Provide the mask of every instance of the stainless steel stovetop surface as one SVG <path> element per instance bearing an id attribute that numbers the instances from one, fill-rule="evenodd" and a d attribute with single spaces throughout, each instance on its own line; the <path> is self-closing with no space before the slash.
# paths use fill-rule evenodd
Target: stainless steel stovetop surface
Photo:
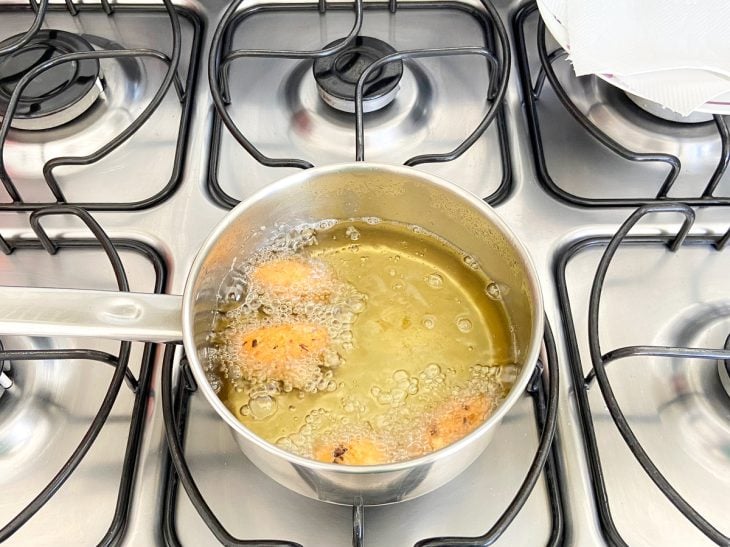
<path id="1" fill-rule="evenodd" d="M 555 264 L 560 253 L 583 237 L 612 235 L 632 209 L 581 209 L 559 202 L 537 184 L 514 52 L 505 109 L 514 190 L 496 209 L 527 247 L 540 275 L 547 314 L 556 337 L 561 378 L 558 435 L 567 546 L 605 546 L 598 519 L 578 416 L 556 286 Z M 714 382 L 715 365 L 700 368 L 694 363 L 614 363 L 616 369 L 635 367 L 629 377 L 611 368 L 620 402 L 660 466 L 712 522 L 729 533 L 722 511 L 730 483 L 730 403 Z M 620 254 L 607 283 L 601 334 L 605 348 L 630 343 L 690 343 L 719 347 L 730 329 L 726 258 L 682 251 L 674 256 L 660 251 Z M 349 545 L 351 534 L 351 510 L 313 501 L 291 493 L 258 472 L 241 454 L 227 429 L 200 396 L 193 396 L 186 442 L 187 460 L 204 496 L 228 531 L 243 538 L 278 538 L 319 546 Z M 412 502 L 365 510 L 366 546 L 408 545 L 428 536 L 483 534 L 506 508 L 524 478 L 538 442 L 531 400 L 527 397 L 509 414 L 494 441 L 472 467 L 447 486 Z M 169 200 L 145 211 L 92 213 L 112 238 L 134 238 L 157 248 L 170 264 L 169 292 L 180 293 L 197 248 L 226 211 L 214 204 L 206 190 L 213 110 L 207 79 L 207 55 L 212 34 L 226 5 L 220 0 L 184 4 L 206 21 L 201 70 L 195 89 L 185 168 L 179 188 Z M 316 163 L 354 159 L 354 132 L 345 114 L 335 114 L 317 102 L 310 75 L 287 61 L 270 69 L 256 62 L 238 61 L 232 95 L 244 98 L 231 109 L 235 116 L 246 117 L 245 133 L 260 138 L 263 151 L 282 156 L 295 151 Z M 452 115 L 422 109 L 415 113 L 401 103 L 365 122 L 373 135 L 382 135 L 387 144 L 369 136 L 372 160 L 393 161 L 421 152 L 439 151 L 471 128 L 483 109 L 465 85 L 483 86 L 484 75 L 466 63 L 453 68 L 425 64 L 425 74 L 409 72 L 401 85 L 405 103 L 419 105 L 419 77 L 432 82 L 431 93 L 460 97 Z M 595 386 L 589 395 L 617 525 L 630 545 L 711 545 L 657 493 L 617 435 Z M 95 514 L 79 520 L 77 512 L 96 505 L 107 522 L 114 503 L 104 498 L 104 484 L 117 468 L 104 460 L 114 446 L 113 432 L 106 431 L 58 496 L 9 541 L 9 545 L 95 544 L 106 527 L 94 528 Z M 125 545 L 161 545 L 164 435 L 159 395 L 160 352 L 156 363 Z M 628 167 L 596 153 L 594 143 L 574 136 L 575 128 L 555 113 L 562 107 L 548 95 L 543 106 L 556 122 L 543 128 L 554 142 L 568 143 L 550 157 L 565 184 L 582 191 L 596 180 L 608 192 L 634 177 Z M 1 439 L 14 431 L 5 416 L 0 421 L 0 512 L 4 519 L 39 487 L 37 478 L 60 435 L 53 435 L 52 397 L 43 395 L 36 406 L 34 423 L 48 417 L 47 437 L 23 446 L 23 456 Z M 485 196 L 503 175 L 493 126 L 460 161 L 424 168 Z M 96 175 L 115 191 L 126 185 L 137 189 L 156 168 L 158 147 L 179 120 L 171 112 L 146 128 L 161 141 L 140 160 L 133 154 L 108 159 L 109 168 L 80 175 L 90 188 Z M 469 16 L 462 12 L 437 20 L 420 14 L 422 33 L 412 33 L 381 13 L 369 24 L 365 11 L 366 28 L 404 46 L 426 36 L 443 44 L 471 45 Z M 225 134 L 221 146 L 220 185 L 238 200 L 290 171 L 260 167 Z M 541 478 L 526 505 L 497 545 L 544 545 L 550 536 L 551 517 L 545 483 Z M 569 261 L 567 280 L 585 371 L 589 369 L 586 338 L 587 292 L 600 251 L 592 249 Z M 290 16 L 282 26 L 293 47 L 324 45 L 347 30 L 352 14 L 337 12 L 321 17 L 309 16 L 305 26 Z M 19 268 L 0 256 L 0 283 L 37 285 L 51 283 L 45 275 L 22 274 L 56 269 L 63 273 L 57 283 L 83 286 L 74 262 L 58 266 L 40 257 Z M 177 531 L 182 545 L 217 544 L 181 489 L 176 514 Z M 693 233 L 724 234 L 730 221 L 727 207 L 699 209 Z M 676 234 L 679 216 L 655 214 L 636 227 L 636 234 Z M 26 214 L 1 213 L 0 233 L 6 237 L 31 236 Z M 258 13 L 241 23 L 251 27 L 246 46 L 265 40 L 277 24 Z M 76 219 L 50 218 L 43 224 L 57 237 L 88 237 Z M 496 1 L 513 47 L 512 18 L 521 2 Z M 693 150 L 700 161 L 690 175 L 714 162 L 717 145 L 710 142 Z M 67 381 L 85 385 L 85 368 L 69 370 Z M 88 414 L 87 403 L 60 403 L 67 412 Z M 21 24 L 0 22 L 0 36 L 16 34 Z M 269 101 L 279 105 L 273 116 L 256 107 Z M 129 406 L 121 396 L 118 415 L 128 420 Z M 299 131 L 302 118 L 310 123 L 312 139 Z M 0 410 L 14 404 L 9 392 L 0 401 Z M 660 274 L 656 283 L 646 284 L 647 272 Z M 328 147 L 318 162 L 315 143 Z M 396 144 L 404 132 L 409 137 L 402 151 Z M 150 81 L 163 69 L 148 66 Z M 628 287 L 628 295 L 612 296 L 621 287 Z M 148 32 L 138 32 L 140 42 L 150 38 Z M 294 79 L 294 91 L 283 86 Z"/>

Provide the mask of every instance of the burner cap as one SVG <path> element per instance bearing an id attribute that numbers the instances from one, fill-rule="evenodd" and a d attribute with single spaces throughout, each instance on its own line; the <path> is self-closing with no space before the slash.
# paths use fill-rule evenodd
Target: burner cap
<path id="1" fill-rule="evenodd" d="M 316 59 L 313 68 L 320 95 L 324 102 L 336 109 L 351 113 L 355 112 L 355 93 L 357 81 L 364 71 L 376 60 L 397 52 L 389 44 L 378 39 L 366 36 L 358 36 L 347 48 L 333 55 Z M 365 84 L 363 91 L 363 112 L 371 112 L 382 108 L 393 100 L 398 90 L 398 85 L 403 73 L 402 61 L 394 61 L 383 66 L 371 74 Z M 340 38 L 324 47 L 333 47 L 344 40 Z"/>
<path id="2" fill-rule="evenodd" d="M 101 91 L 99 61 L 94 59 L 63 63 L 45 71 L 32 80 L 25 89 L 18 104 L 11 123 L 12 127 L 33 130 L 46 129 L 62 125 L 76 118 L 88 109 L 98 97 Z M 11 54 L 0 57 L 0 114 L 4 115 L 15 87 L 22 77 L 35 67 L 51 59 L 67 53 L 93 51 L 92 45 L 79 35 L 59 30 L 40 30 L 31 40 L 20 49 Z M 22 35 L 17 35 L 0 43 L 0 48 L 13 44 Z"/>

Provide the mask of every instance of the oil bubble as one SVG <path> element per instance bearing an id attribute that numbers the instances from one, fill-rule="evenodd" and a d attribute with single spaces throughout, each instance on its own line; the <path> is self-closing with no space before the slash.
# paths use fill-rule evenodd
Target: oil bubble
<path id="1" fill-rule="evenodd" d="M 424 370 L 425 377 L 431 379 L 436 377 L 440 374 L 441 370 L 440 366 L 436 363 L 429 363 Z"/>
<path id="2" fill-rule="evenodd" d="M 463 258 L 463 262 L 469 267 L 474 270 L 479 269 L 479 264 L 476 258 L 470 255 L 465 255 Z"/>
<path id="3" fill-rule="evenodd" d="M 367 296 L 363 294 L 357 293 L 349 297 L 346 301 L 347 304 L 354 314 L 359 314 L 363 312 L 366 308 Z"/>
<path id="4" fill-rule="evenodd" d="M 436 289 L 442 289 L 444 282 L 443 277 L 437 273 L 431 273 L 424 278 L 429 287 Z"/>
<path id="5" fill-rule="evenodd" d="M 487 285 L 485 291 L 486 295 L 493 300 L 501 300 L 502 296 L 500 286 L 496 283 L 491 283 Z"/>
<path id="6" fill-rule="evenodd" d="M 404 402 L 407 396 L 407 392 L 403 389 L 395 388 L 390 393 L 391 399 L 391 403 L 398 404 Z"/>
<path id="7" fill-rule="evenodd" d="M 347 311 L 343 311 L 340 315 L 340 318 L 344 325 L 345 324 L 351 324 L 355 322 L 356 317 L 355 313 Z"/>
<path id="8" fill-rule="evenodd" d="M 353 241 L 356 241 L 360 239 L 361 235 L 359 231 L 353 226 L 349 226 L 346 230 L 345 234 L 348 237 Z"/>
<path id="9" fill-rule="evenodd" d="M 207 379 L 211 387 L 217 395 L 219 393 L 222 387 L 222 381 L 218 376 L 213 373 L 207 374 Z"/>
<path id="10" fill-rule="evenodd" d="M 509 364 L 501 367 L 501 372 L 500 379 L 503 383 L 510 384 L 514 383 L 519 375 L 521 368 L 518 364 Z"/>
<path id="11" fill-rule="evenodd" d="M 465 317 L 461 317 L 457 319 L 456 324 L 459 331 L 463 333 L 467 333 L 471 331 L 473 326 L 471 321 Z"/>
<path id="12" fill-rule="evenodd" d="M 343 360 L 339 354 L 331 349 L 327 349 L 324 353 L 324 361 L 323 365 L 327 368 L 335 368 L 341 365 Z"/>
<path id="13" fill-rule="evenodd" d="M 397 370 L 393 373 L 392 378 L 396 383 L 406 382 L 409 380 L 409 376 L 408 372 L 402 369 L 398 369 L 400 370 Z"/>
<path id="14" fill-rule="evenodd" d="M 421 323 L 425 328 L 430 330 L 434 328 L 436 325 L 436 317 L 433 315 L 428 314 L 424 316 Z"/>

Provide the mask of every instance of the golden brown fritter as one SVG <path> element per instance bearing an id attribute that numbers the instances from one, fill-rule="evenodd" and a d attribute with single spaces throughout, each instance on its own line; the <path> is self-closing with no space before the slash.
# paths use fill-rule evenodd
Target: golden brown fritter
<path id="1" fill-rule="evenodd" d="M 320 374 L 319 365 L 323 362 L 325 349 L 330 345 L 330 337 L 326 328 L 312 323 L 301 322 L 263 326 L 247 332 L 238 341 L 238 350 L 239 360 L 243 374 L 249 379 L 259 381 L 271 380 L 289 383 L 295 388 L 301 389 L 308 383 L 316 380 Z"/>
<path id="2" fill-rule="evenodd" d="M 314 450 L 314 458 L 322 462 L 349 465 L 373 465 L 386 463 L 387 459 L 385 452 L 375 441 L 366 438 L 352 440 L 347 442 L 333 443 L 326 443 L 316 446 Z"/>
<path id="3" fill-rule="evenodd" d="M 286 259 L 277 259 L 260 264 L 251 274 L 251 279 L 255 287 L 272 297 L 287 300 L 310 299 L 308 300 L 322 301 L 326 300 L 331 296 L 334 278 L 330 269 L 323 263 L 315 261 L 305 261 L 292 258 Z"/>
<path id="4" fill-rule="evenodd" d="M 427 437 L 432 450 L 438 450 L 462 438 L 482 424 L 490 412 L 492 404 L 485 394 L 478 394 L 461 401 L 447 401 L 436 408 L 427 426 Z"/>

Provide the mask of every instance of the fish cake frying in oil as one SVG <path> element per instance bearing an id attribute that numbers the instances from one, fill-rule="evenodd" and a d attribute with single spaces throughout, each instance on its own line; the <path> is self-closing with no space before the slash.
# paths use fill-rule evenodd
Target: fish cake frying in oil
<path id="1" fill-rule="evenodd" d="M 376 442 L 371 439 L 365 438 L 359 438 L 348 441 L 338 442 L 330 442 L 318 445 L 314 450 L 314 459 L 327 463 L 333 463 L 347 465 L 373 465 L 386 463 L 387 459 L 385 452 Z"/>
<path id="2" fill-rule="evenodd" d="M 438 450 L 462 438 L 474 430 L 483 423 L 490 412 L 492 404 L 489 398 L 483 394 L 478 394 L 459 401 L 447 401 L 436 408 L 427 426 L 427 439 L 432 450 Z"/>
<path id="3" fill-rule="evenodd" d="M 278 299 L 294 301 L 304 299 L 318 301 L 326 301 L 333 291 L 334 275 L 327 265 L 319 261 L 288 258 L 286 259 L 275 259 L 258 265 L 251 274 L 251 280 L 254 286 L 266 294 Z"/>
<path id="4" fill-rule="evenodd" d="M 324 354 L 330 343 L 330 335 L 325 327 L 313 323 L 299 322 L 263 326 L 253 329 L 242 335 L 238 342 L 238 353 L 242 371 L 246 378 L 257 381 L 273 380 L 290 384 L 294 388 L 301 389 L 317 380 L 321 374 L 319 366 L 324 361 Z"/>

